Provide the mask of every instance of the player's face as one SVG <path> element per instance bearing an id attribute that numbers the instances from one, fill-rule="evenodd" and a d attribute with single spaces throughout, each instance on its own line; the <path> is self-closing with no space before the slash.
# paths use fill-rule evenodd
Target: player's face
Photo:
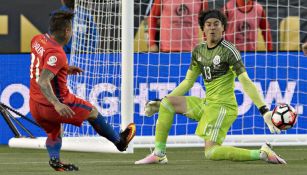
<path id="1" fill-rule="evenodd" d="M 65 41 L 66 45 L 70 40 L 72 35 L 72 27 L 70 24 L 70 27 L 66 28 L 65 33 Z"/>
<path id="2" fill-rule="evenodd" d="M 219 19 L 214 18 L 210 18 L 206 20 L 204 26 L 204 31 L 207 38 L 207 41 L 214 42 L 220 41 L 222 38 L 223 33 L 224 31 L 224 27 Z"/>

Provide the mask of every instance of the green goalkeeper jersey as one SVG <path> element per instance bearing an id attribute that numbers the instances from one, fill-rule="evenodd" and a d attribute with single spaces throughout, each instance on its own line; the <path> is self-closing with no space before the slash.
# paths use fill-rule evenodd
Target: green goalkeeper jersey
<path id="1" fill-rule="evenodd" d="M 235 96 L 234 90 L 235 82 L 235 77 L 246 71 L 241 58 L 239 51 L 235 48 L 233 44 L 225 40 L 221 40 L 214 48 L 208 48 L 205 42 L 195 47 L 192 53 L 192 60 L 189 68 L 192 72 L 193 76 L 197 76 L 201 73 L 203 77 L 206 90 L 206 102 L 211 103 L 215 103 L 234 106 L 237 106 L 237 102 Z"/>

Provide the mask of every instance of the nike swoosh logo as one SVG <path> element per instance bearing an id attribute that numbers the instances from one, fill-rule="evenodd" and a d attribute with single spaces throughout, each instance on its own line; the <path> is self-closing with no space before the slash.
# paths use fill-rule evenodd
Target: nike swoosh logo
<path id="1" fill-rule="evenodd" d="M 161 162 L 165 160 L 165 156 L 161 158 L 159 158 L 159 162 Z"/>
<path id="2" fill-rule="evenodd" d="M 130 132 L 128 136 L 128 142 L 130 142 L 132 140 L 136 133 L 136 129 L 135 124 L 131 124 L 129 127 L 131 131 Z"/>

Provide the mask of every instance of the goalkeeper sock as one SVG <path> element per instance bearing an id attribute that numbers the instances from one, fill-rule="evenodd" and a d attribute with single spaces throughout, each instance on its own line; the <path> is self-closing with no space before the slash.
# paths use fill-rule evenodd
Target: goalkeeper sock
<path id="1" fill-rule="evenodd" d="M 108 139 L 110 141 L 115 144 L 119 142 L 120 141 L 120 137 L 118 133 L 114 131 L 113 127 L 109 124 L 108 124 L 103 116 L 99 113 L 96 119 L 92 120 L 88 120 L 91 125 L 92 125 L 95 130 L 99 135 L 104 137 Z"/>
<path id="2" fill-rule="evenodd" d="M 251 150 L 240 148 L 228 146 L 221 146 L 215 145 L 217 146 L 214 146 L 208 150 L 205 151 L 205 156 L 207 159 L 214 160 L 226 160 L 239 161 L 243 161 L 260 160 L 260 150 Z"/>
<path id="3" fill-rule="evenodd" d="M 46 140 L 46 147 L 49 154 L 50 159 L 55 158 L 55 159 L 59 159 L 60 155 L 60 151 L 62 144 L 62 140 L 61 136 L 57 137 L 56 139 L 52 139 L 52 137 L 48 135 L 47 139 Z"/>
<path id="4" fill-rule="evenodd" d="M 155 155 L 159 156 L 161 157 L 165 155 L 166 149 L 166 143 L 169 131 L 173 122 L 175 111 L 173 106 L 166 97 L 161 102 L 161 104 L 159 110 L 159 116 L 156 124 L 155 143 L 155 152 L 154 150 Z"/>

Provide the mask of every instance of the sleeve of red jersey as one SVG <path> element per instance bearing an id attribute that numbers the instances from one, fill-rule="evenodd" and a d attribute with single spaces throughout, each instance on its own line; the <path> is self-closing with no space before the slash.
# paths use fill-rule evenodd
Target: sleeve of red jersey
<path id="1" fill-rule="evenodd" d="M 160 0 L 155 0 L 153 3 L 152 8 L 148 17 L 148 27 L 149 41 L 149 45 L 151 46 L 155 44 L 155 38 L 157 31 L 157 22 L 159 17 L 160 19 L 161 11 L 161 4 Z"/>
<path id="2" fill-rule="evenodd" d="M 43 69 L 47 69 L 52 72 L 52 73 L 56 75 L 61 68 L 65 65 L 67 60 L 63 55 L 63 54 L 56 52 L 49 52 L 51 53 L 47 53 L 47 55 L 45 57 L 43 65 Z"/>
<path id="3" fill-rule="evenodd" d="M 260 24 L 259 26 L 262 31 L 262 33 L 263 37 L 266 42 L 266 46 L 268 51 L 272 51 L 273 49 L 272 39 L 270 27 L 269 23 L 264 10 L 263 9 L 262 14 Z"/>
<path id="4" fill-rule="evenodd" d="M 208 10 L 209 9 L 208 2 L 207 0 L 203 0 L 202 10 Z"/>

